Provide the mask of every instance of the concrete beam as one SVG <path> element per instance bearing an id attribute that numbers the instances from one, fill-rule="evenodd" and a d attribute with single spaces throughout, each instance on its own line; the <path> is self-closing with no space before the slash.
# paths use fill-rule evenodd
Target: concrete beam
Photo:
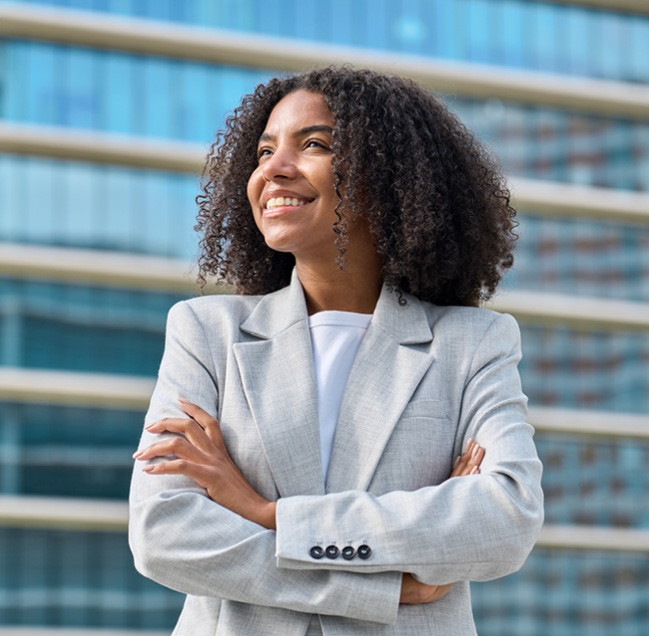
<path id="1" fill-rule="evenodd" d="M 649 303 L 617 300 L 558 293 L 518 290 L 500 292 L 484 306 L 503 313 L 512 313 L 520 323 L 551 326 L 564 325 L 577 330 L 629 331 L 649 331 Z"/>
<path id="2" fill-rule="evenodd" d="M 130 17 L 126 18 L 98 12 L 65 9 L 35 4 L 3 3 L 0 7 L 0 36 L 41 40 L 74 45 L 222 64 L 289 72 L 302 71 L 316 66 L 345 63 L 410 77 L 431 89 L 444 93 L 454 93 L 479 98 L 496 99 L 562 108 L 605 115 L 647 120 L 649 111 L 649 87 L 627 83 L 515 70 L 497 66 L 451 61 L 401 53 L 327 44 L 255 34 L 246 34 Z"/>
<path id="3" fill-rule="evenodd" d="M 137 410 L 146 410 L 154 387 L 154 379 L 136 376 L 50 370 L 41 370 L 10 367 L 0 367 L 0 400 L 17 402 L 36 403 L 51 405 L 71 405 L 83 407 L 110 408 Z"/>
<path id="4" fill-rule="evenodd" d="M 77 283 L 159 291 L 179 292 L 185 294 L 195 294 L 197 290 L 195 264 L 182 260 L 119 252 L 10 243 L 0 243 L 0 275 L 11 277 L 45 280 L 67 283 Z"/>
<path id="5" fill-rule="evenodd" d="M 603 10 L 611 12 L 624 13 L 629 13 L 641 15 L 649 15 L 649 2 L 646 0 L 547 0 L 552 3 Z"/>
<path id="6" fill-rule="evenodd" d="M 0 367 L 0 400 L 29 403 L 60 404 L 88 407 L 146 410 L 154 387 L 154 379 L 146 377 L 50 370 L 41 370 L 12 367 Z M 649 415 L 541 406 L 532 406 L 529 410 L 529 420 L 539 432 L 561 433 L 600 437 L 629 437 L 649 441 Z"/>
<path id="7" fill-rule="evenodd" d="M 23 155 L 131 166 L 138 168 L 196 174 L 201 173 L 207 154 L 207 146 L 196 144 L 140 137 L 129 137 L 57 127 L 0 123 L 0 151 Z M 624 223 L 649 224 L 649 194 L 517 177 L 512 177 L 513 205 L 523 213 L 529 211 L 547 216 L 573 218 L 589 218 Z"/>
<path id="8" fill-rule="evenodd" d="M 649 442 L 649 415 L 590 410 L 586 409 L 572 409 L 556 407 L 529 406 L 529 421 L 539 432 L 548 433 L 573 434 L 584 437 L 590 437 L 635 438 Z"/>

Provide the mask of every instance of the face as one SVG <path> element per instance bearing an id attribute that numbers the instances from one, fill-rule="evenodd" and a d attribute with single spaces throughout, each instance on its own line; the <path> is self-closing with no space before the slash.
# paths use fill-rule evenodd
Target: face
<path id="1" fill-rule="evenodd" d="M 333 118 L 321 95 L 304 90 L 298 90 L 284 97 L 272 111 L 258 145 L 258 165 L 248 181 L 247 192 L 256 224 L 263 235 L 268 246 L 277 251 L 293 253 L 299 259 L 335 258 L 337 251 L 334 244 L 336 235 L 332 230 L 336 217 L 334 210 L 339 200 L 334 190 L 334 182 L 331 165 L 332 158 L 331 147 L 334 123 Z"/>

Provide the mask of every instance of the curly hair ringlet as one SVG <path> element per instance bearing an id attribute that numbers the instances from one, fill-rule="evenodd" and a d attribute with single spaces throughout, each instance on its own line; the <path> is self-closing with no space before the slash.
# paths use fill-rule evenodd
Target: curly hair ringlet
<path id="1" fill-rule="evenodd" d="M 332 168 L 338 201 L 331 239 L 338 245 L 338 265 L 344 268 L 348 224 L 358 217 L 367 221 L 382 261 L 382 280 L 391 289 L 402 290 L 434 304 L 475 306 L 492 296 L 505 270 L 512 266 L 516 232 L 515 210 L 510 206 L 510 194 L 501 171 L 478 140 L 443 103 L 413 81 L 368 70 L 331 66 L 292 76 L 270 80 L 242 99 L 211 147 L 203 173 L 196 229 L 200 233 L 199 282 L 203 287 L 209 275 L 245 294 L 266 294 L 288 285 L 295 257 L 269 248 L 255 225 L 246 192 L 247 182 L 257 165 L 257 144 L 273 108 L 286 95 L 301 88 L 322 95 L 335 121 L 332 150 Z"/>

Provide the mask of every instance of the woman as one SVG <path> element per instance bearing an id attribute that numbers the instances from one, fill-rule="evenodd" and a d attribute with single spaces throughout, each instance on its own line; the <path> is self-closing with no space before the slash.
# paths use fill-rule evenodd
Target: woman
<path id="1" fill-rule="evenodd" d="M 136 463 L 131 496 L 130 540 L 137 568 L 148 577 L 189 595 L 175 634 L 409 634 L 474 635 L 468 581 L 499 577 L 519 569 L 534 544 L 542 521 L 541 466 L 535 451 L 517 370 L 520 353 L 518 329 L 512 318 L 475 307 L 495 290 L 503 271 L 512 264 L 514 213 L 500 175 L 475 139 L 437 100 L 411 81 L 347 68 L 326 68 L 259 86 L 229 118 L 208 159 L 198 227 L 202 232 L 201 277 L 214 274 L 235 287 L 239 295 L 203 297 L 178 304 L 170 311 L 165 352 Z"/>

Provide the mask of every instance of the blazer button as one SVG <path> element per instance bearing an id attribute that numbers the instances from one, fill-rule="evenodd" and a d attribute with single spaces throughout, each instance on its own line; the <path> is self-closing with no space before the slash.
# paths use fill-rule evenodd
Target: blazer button
<path id="1" fill-rule="evenodd" d="M 342 555 L 344 559 L 348 560 L 352 560 L 356 556 L 356 552 L 354 548 L 351 546 L 345 546 L 342 550 Z"/>
<path id="2" fill-rule="evenodd" d="M 358 557 L 362 559 L 367 559 L 371 556 L 372 552 L 371 548 L 367 545 L 366 544 L 359 546 L 359 547 L 357 551 Z"/>
<path id="3" fill-rule="evenodd" d="M 310 556 L 315 559 L 319 559 L 323 558 L 324 554 L 324 549 L 323 551 L 322 547 L 316 545 L 316 546 L 311 547 L 309 551 Z"/>
<path id="4" fill-rule="evenodd" d="M 333 545 L 329 545 L 326 549 L 325 553 L 328 559 L 335 559 L 339 556 L 340 552 L 340 551 L 337 546 Z"/>

